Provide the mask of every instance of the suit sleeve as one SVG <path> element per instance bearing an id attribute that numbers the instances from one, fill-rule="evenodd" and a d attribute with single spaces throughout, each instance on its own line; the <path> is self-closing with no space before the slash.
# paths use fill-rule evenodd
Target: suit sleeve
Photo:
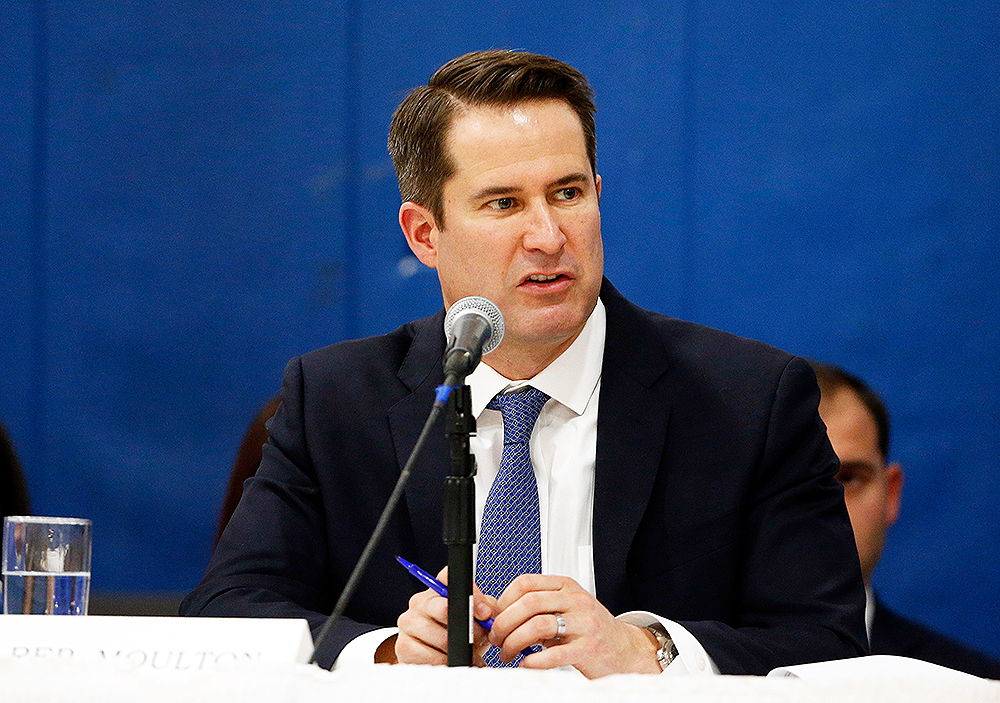
<path id="1" fill-rule="evenodd" d="M 700 641 L 723 673 L 761 675 L 778 666 L 856 656 L 866 653 L 863 584 L 853 535 L 840 486 L 835 477 L 839 465 L 817 411 L 819 394 L 813 373 L 803 359 L 795 358 L 784 368 L 772 399 L 763 449 L 753 480 L 743 525 L 741 577 L 736 622 L 696 621 L 681 623 Z"/>
<path id="2" fill-rule="evenodd" d="M 281 403 L 268 425 L 269 441 L 263 448 L 262 463 L 255 476 L 246 482 L 242 499 L 216 547 L 202 582 L 181 604 L 180 614 L 222 617 L 257 617 L 306 618 L 315 639 L 332 608 L 339 588 L 331 582 L 328 545 L 328 528 L 320 489 L 307 444 L 304 419 L 304 392 L 301 360 L 293 359 L 286 368 L 281 393 Z M 330 668 L 343 646 L 353 638 L 381 626 L 353 621 L 343 617 L 316 654 L 319 665 Z"/>

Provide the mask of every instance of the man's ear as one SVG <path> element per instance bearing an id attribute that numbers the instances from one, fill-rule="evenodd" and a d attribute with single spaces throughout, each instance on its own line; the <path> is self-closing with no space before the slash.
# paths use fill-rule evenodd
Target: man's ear
<path id="1" fill-rule="evenodd" d="M 432 214 L 427 208 L 411 201 L 406 201 L 401 204 L 399 212 L 399 223 L 411 250 L 418 260 L 429 267 L 436 268 L 437 252 L 437 237 L 438 231 Z"/>
<path id="2" fill-rule="evenodd" d="M 895 462 L 890 464 L 886 467 L 887 479 L 886 522 L 890 525 L 896 521 L 899 513 L 901 501 L 901 494 L 903 483 L 903 473 L 900 464 Z"/>

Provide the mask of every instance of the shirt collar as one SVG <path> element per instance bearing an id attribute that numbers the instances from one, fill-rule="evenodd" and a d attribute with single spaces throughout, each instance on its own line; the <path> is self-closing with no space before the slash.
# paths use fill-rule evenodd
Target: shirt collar
<path id="1" fill-rule="evenodd" d="M 866 600 L 865 619 L 866 629 L 870 645 L 872 627 L 875 614 L 876 605 L 872 586 L 866 585 L 865 589 L 866 593 Z"/>
<path id="2" fill-rule="evenodd" d="M 582 415 L 593 397 L 601 375 L 606 332 L 606 312 L 603 302 L 599 299 L 580 334 L 570 347 L 533 378 L 520 381 L 511 381 L 497 372 L 488 365 L 488 357 L 465 379 L 471 389 L 473 415 L 478 418 L 492 398 L 502 391 L 513 390 L 529 385 L 542 391 L 577 414 Z"/>

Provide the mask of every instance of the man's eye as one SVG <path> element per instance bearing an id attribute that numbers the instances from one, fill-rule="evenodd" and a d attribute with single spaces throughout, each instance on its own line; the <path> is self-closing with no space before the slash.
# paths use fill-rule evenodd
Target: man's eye
<path id="1" fill-rule="evenodd" d="M 836 476 L 836 478 L 845 488 L 858 485 L 858 476 L 852 472 L 847 472 L 841 471 Z"/>
<path id="2" fill-rule="evenodd" d="M 563 188 L 558 191 L 557 197 L 562 200 L 571 200 L 579 197 L 580 193 L 580 189 L 576 187 L 566 187 L 568 188 Z"/>
<path id="3" fill-rule="evenodd" d="M 507 197 L 501 198 L 492 201 L 491 205 L 493 209 L 502 210 L 506 210 L 511 208 L 514 204 L 513 198 Z"/>
<path id="4" fill-rule="evenodd" d="M 864 490 L 876 477 L 874 470 L 864 465 L 859 465 L 850 464 L 846 465 L 842 465 L 835 478 L 844 486 L 845 490 Z"/>

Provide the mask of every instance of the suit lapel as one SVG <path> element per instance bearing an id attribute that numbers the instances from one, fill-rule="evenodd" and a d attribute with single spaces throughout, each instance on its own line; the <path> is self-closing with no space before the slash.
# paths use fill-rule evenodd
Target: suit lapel
<path id="1" fill-rule="evenodd" d="M 410 348 L 397 376 L 412 391 L 389 409 L 388 419 L 395 447 L 399 471 L 403 469 L 435 400 L 435 389 L 443 382 L 442 359 L 445 345 L 442 310 L 437 315 L 414 322 L 415 332 Z M 444 414 L 443 411 L 430 431 L 405 487 L 404 492 L 418 554 L 410 556 L 421 560 L 421 565 L 434 572 L 447 562 L 442 533 L 444 480 L 449 466 L 449 447 L 444 432 Z"/>
<path id="2" fill-rule="evenodd" d="M 629 607 L 625 567 L 627 554 L 651 495 L 661 463 L 670 409 L 653 386 L 668 367 L 666 354 L 645 313 L 627 301 L 605 280 L 601 295 L 607 309 L 607 332 L 603 362 L 598 425 L 593 526 L 593 546 L 597 597 L 614 613 Z"/>

